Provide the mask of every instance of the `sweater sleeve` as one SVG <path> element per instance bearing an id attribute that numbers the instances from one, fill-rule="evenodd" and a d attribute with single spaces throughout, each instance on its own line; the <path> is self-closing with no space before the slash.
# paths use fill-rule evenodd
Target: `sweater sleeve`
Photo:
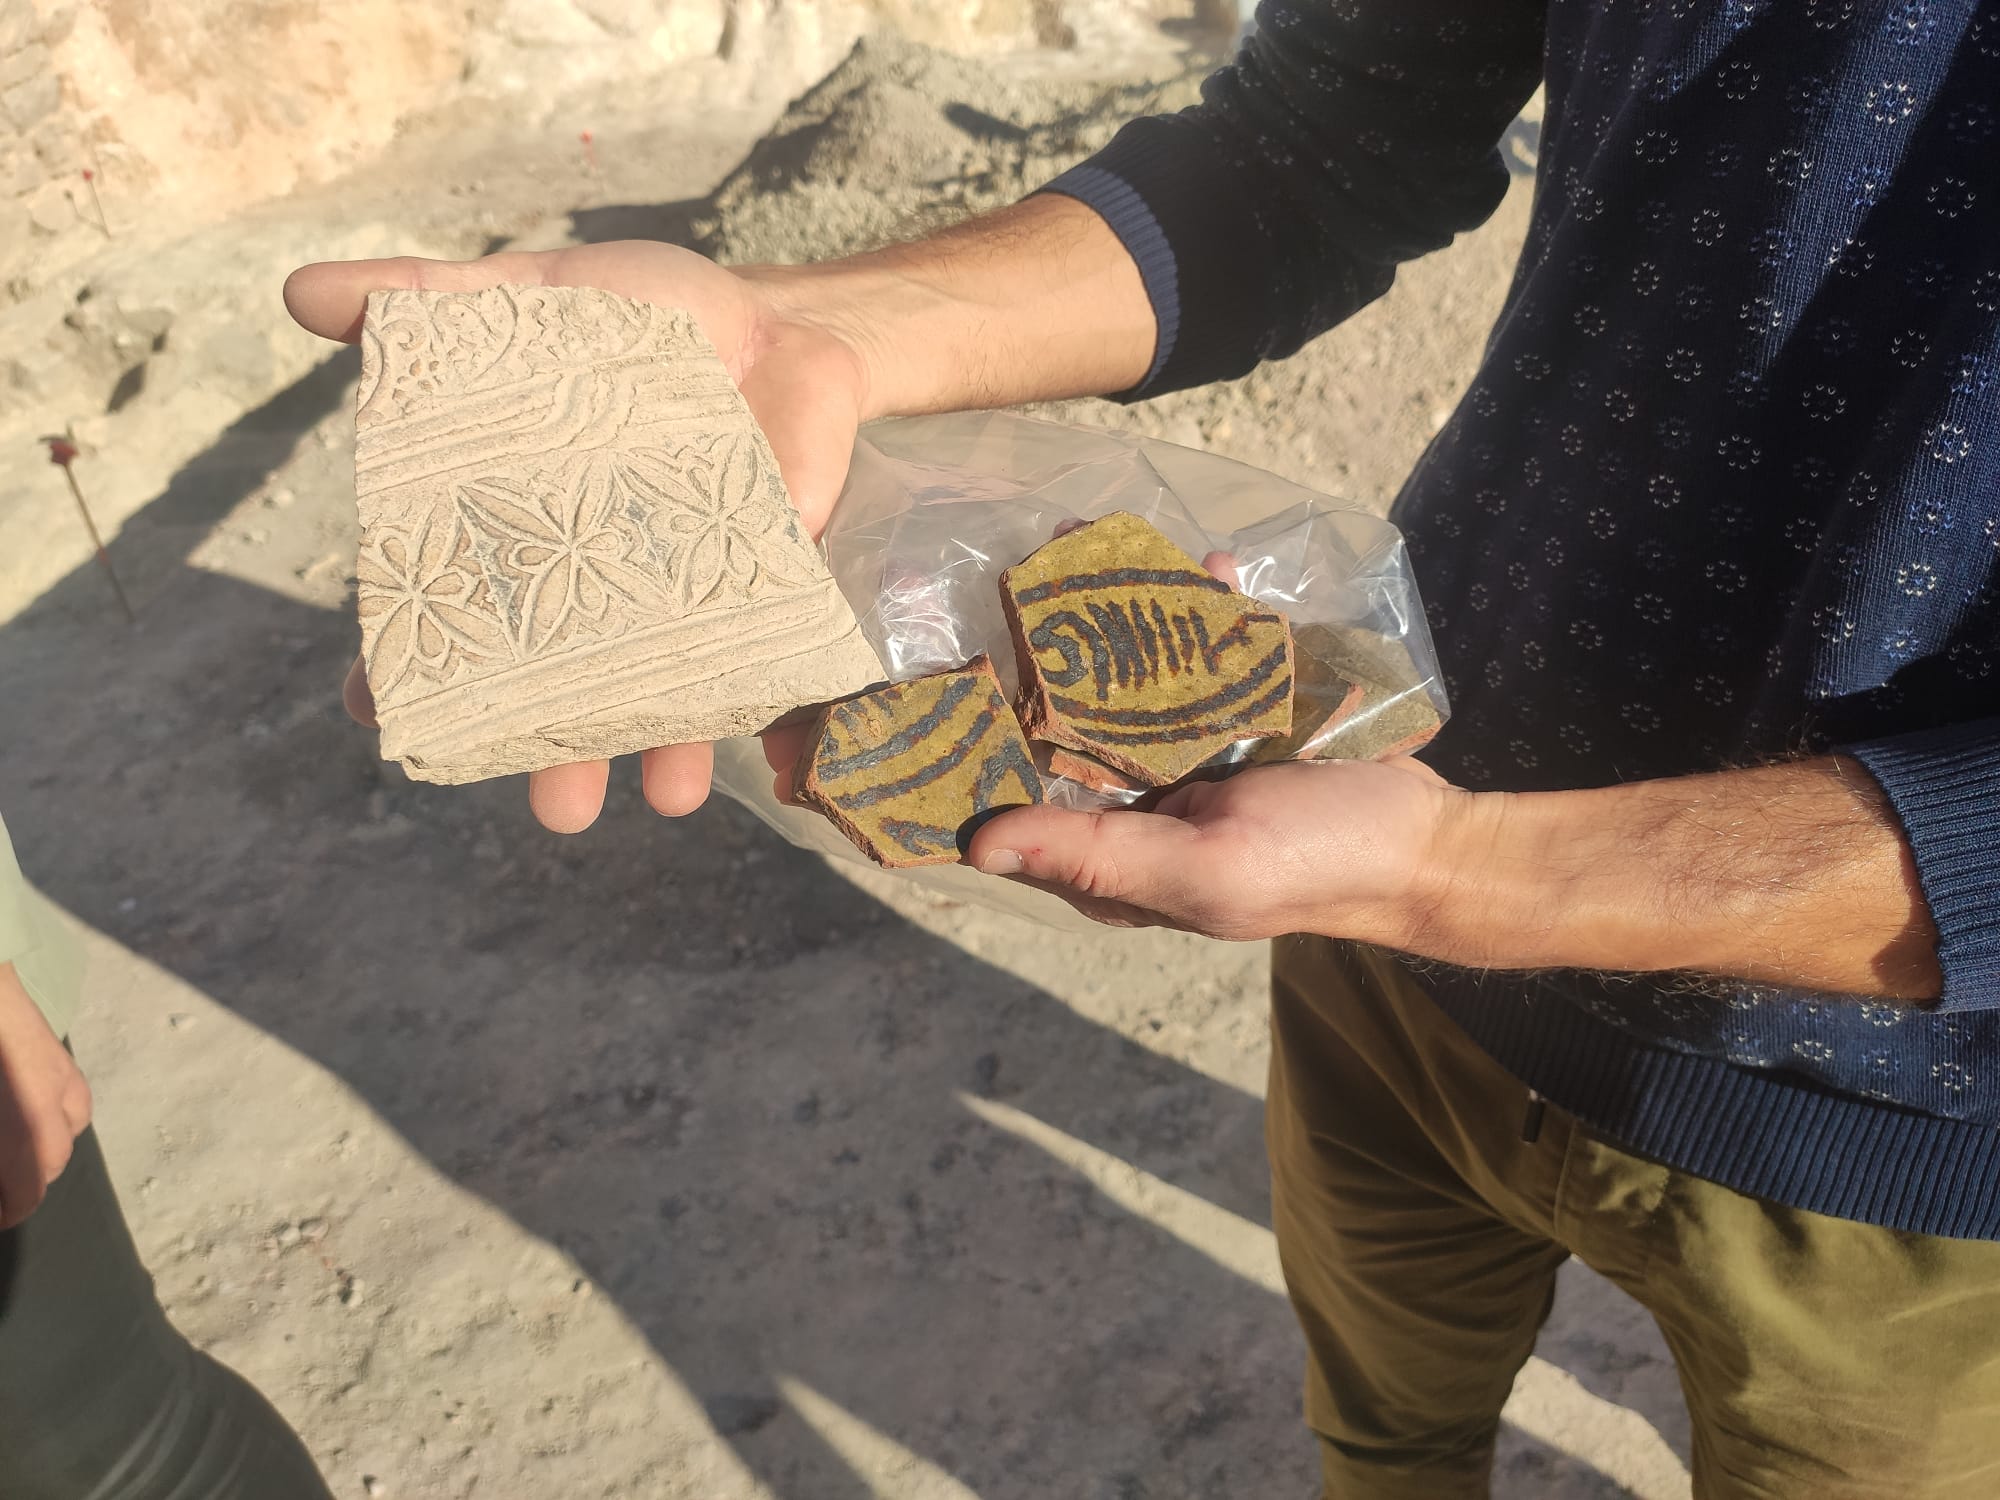
<path id="1" fill-rule="evenodd" d="M 38 945 L 39 935 L 33 917 L 27 885 L 21 874 L 4 822 L 0 820 L 0 963 L 12 962 L 24 956 Z"/>
<path id="2" fill-rule="evenodd" d="M 1943 975 L 1941 1011 L 2000 1009 L 2000 717 L 1843 747 L 1880 783 L 1905 832 L 1938 934 L 1938 956 Z"/>
<path id="3" fill-rule="evenodd" d="M 13 963 L 18 980 L 59 1037 L 65 1035 L 78 1004 L 82 975 L 82 949 L 58 915 L 22 875 L 4 823 L 0 820 L 0 963 Z"/>
<path id="4" fill-rule="evenodd" d="M 1144 380 L 1118 399 L 1133 400 L 1244 374 L 1266 359 L 1283 358 L 1388 290 L 1397 264 L 1442 247 L 1491 215 L 1505 193 L 1509 175 L 1498 146 L 1503 132 L 1540 81 L 1545 0 L 1262 0 L 1254 32 L 1233 63 L 1208 78 L 1195 108 L 1131 122 L 1104 149 L 1044 188 L 1082 201 L 1104 217 L 1138 264 L 1157 319 L 1156 355 Z"/>

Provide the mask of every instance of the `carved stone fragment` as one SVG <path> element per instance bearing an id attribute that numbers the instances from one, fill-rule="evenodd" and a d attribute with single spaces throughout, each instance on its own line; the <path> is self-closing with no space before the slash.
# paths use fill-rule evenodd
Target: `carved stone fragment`
<path id="1" fill-rule="evenodd" d="M 1021 723 L 1031 738 L 1076 750 L 1148 786 L 1170 785 L 1237 740 L 1289 733 L 1292 719 L 1291 633 L 1285 618 L 1210 575 L 1154 527 L 1134 515 L 1117 513 L 1068 532 L 1001 576 L 1002 597 L 1021 669 Z"/>
<path id="2" fill-rule="evenodd" d="M 981 655 L 963 668 L 881 688 L 826 709 L 818 720 L 810 751 L 800 764 L 794 791 L 798 801 L 823 813 L 869 857 L 890 869 L 959 862 L 966 843 L 982 818 L 1000 809 L 1042 802 L 1041 782 L 1018 723 L 988 659 Z"/>
<path id="3" fill-rule="evenodd" d="M 850 694 L 882 679 L 879 663 L 790 503 L 768 444 L 712 346 L 688 314 L 586 288 L 500 287 L 477 292 L 378 291 L 367 300 L 357 421 L 358 603 L 367 673 L 382 730 L 382 753 L 423 781 L 457 783 L 653 747 L 757 732 L 799 708 Z"/>

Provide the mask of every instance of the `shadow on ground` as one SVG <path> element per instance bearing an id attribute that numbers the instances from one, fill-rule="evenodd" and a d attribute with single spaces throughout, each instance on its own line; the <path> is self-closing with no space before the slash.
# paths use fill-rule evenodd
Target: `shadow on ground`
<path id="1" fill-rule="evenodd" d="M 1297 1338 L 1283 1302 L 1116 1204 L 1039 1148 L 981 1118 L 966 1099 L 996 1100 L 1248 1220 L 1268 1222 L 1258 1100 L 1085 1021 L 1059 1000 L 909 924 L 724 804 L 674 824 L 650 816 L 625 784 L 590 835 L 559 841 L 531 825 L 514 783 L 445 790 L 409 784 L 338 711 L 337 684 L 356 643 L 352 619 L 186 563 L 189 550 L 273 469 L 330 517 L 351 506 L 345 457 L 299 438 L 347 398 L 355 362 L 343 353 L 243 419 L 124 530 L 113 550 L 142 614 L 138 630 L 120 627 L 95 570 L 82 566 L 0 634 L 0 697 L 9 729 L 0 792 L 27 868 L 70 910 L 338 1074 L 437 1167 L 576 1259 L 708 1408 L 713 1425 L 775 1493 L 793 1500 L 860 1500 L 871 1491 L 781 1396 L 780 1377 L 799 1380 L 958 1479 L 982 1499 L 1306 1494 L 1314 1459 L 1296 1420 Z M 1627 1493 L 1586 1465 L 1548 1450 L 1539 1494 L 1599 1498 Z M 1092 1455 L 1088 1473 L 1058 1466 L 1079 1450 Z"/>
<path id="2" fill-rule="evenodd" d="M 631 239 L 645 239 L 693 247 L 699 240 L 693 225 L 707 205 L 707 200 L 685 200 L 661 204 L 608 204 L 574 210 L 568 215 L 572 235 L 580 242 L 593 243 Z"/>

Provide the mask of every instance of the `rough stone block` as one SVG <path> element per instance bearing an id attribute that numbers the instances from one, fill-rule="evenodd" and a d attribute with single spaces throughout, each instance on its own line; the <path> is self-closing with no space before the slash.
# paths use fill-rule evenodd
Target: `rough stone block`
<path id="1" fill-rule="evenodd" d="M 355 466 L 362 532 L 357 572 L 364 655 L 382 729 L 382 751 L 419 779 L 450 784 L 676 743 L 758 732 L 800 708 L 849 695 L 882 680 L 881 667 L 788 499 L 769 446 L 716 353 L 689 315 L 592 289 L 504 287 L 465 293 L 399 291 L 371 294 L 364 323 Z"/>
<path id="2" fill-rule="evenodd" d="M 0 54 L 0 90 L 9 89 L 42 76 L 52 74 L 52 58 L 47 48 L 39 42 L 4 54 Z"/>
<path id="3" fill-rule="evenodd" d="M 41 31 L 43 25 L 31 0 L 0 0 L 0 52 L 10 52 L 25 45 Z"/>
<path id="4" fill-rule="evenodd" d="M 26 141 L 42 164 L 51 174 L 79 172 L 87 164 L 78 136 L 67 122 L 58 117 L 45 120 L 27 136 Z"/>
<path id="5" fill-rule="evenodd" d="M 1029 737 L 1078 751 L 1150 787 L 1174 783 L 1236 740 L 1289 733 L 1292 719 L 1291 641 L 1286 619 L 1216 579 L 1148 522 L 1120 512 L 1066 533 L 1002 575 L 1002 601 L 1014 639 L 1022 680 L 1021 719 Z"/>
<path id="6" fill-rule="evenodd" d="M 46 234 L 59 234 L 80 222 L 75 204 L 64 184 L 57 182 L 47 182 L 29 194 L 25 201 L 30 219 L 35 229 Z"/>
<path id="7" fill-rule="evenodd" d="M 0 196 L 0 245 L 19 245 L 26 241 L 32 229 L 26 205 L 17 200 Z M 10 391 L 25 391 L 32 378 L 22 363 L 16 358 L 0 356 L 0 421 L 15 415 L 13 402 L 8 399 Z M 0 295 L 5 295 L 5 289 L 0 287 Z"/>
<path id="8" fill-rule="evenodd" d="M 0 198 L 21 198 L 34 190 L 46 180 L 47 172 L 35 153 L 22 145 L 0 145 Z"/>
<path id="9" fill-rule="evenodd" d="M 67 39 L 74 29 L 77 7 L 73 3 L 59 6 L 52 10 L 41 24 L 39 36 L 42 42 L 51 47 L 58 46 Z"/>
<path id="10" fill-rule="evenodd" d="M 1040 803 L 1043 788 L 1025 740 L 988 659 L 981 655 L 963 668 L 881 688 L 825 710 L 817 723 L 811 750 L 800 765 L 794 793 L 799 801 L 823 813 L 868 857 L 891 869 L 957 862 L 978 823 L 996 810 Z"/>
<path id="11" fill-rule="evenodd" d="M 60 103 L 61 93 L 59 81 L 53 73 L 46 73 L 0 91 L 0 109 L 17 129 L 24 131 L 54 112 Z"/>

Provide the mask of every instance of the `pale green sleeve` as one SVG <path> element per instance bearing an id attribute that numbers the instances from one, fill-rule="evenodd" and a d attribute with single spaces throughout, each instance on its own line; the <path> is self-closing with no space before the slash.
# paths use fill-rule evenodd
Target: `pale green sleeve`
<path id="1" fill-rule="evenodd" d="M 62 918 L 26 880 L 18 864 L 4 822 L 0 818 L 0 962 L 12 962 L 23 985 L 59 1037 L 66 1035 L 81 995 L 82 948 Z"/>

